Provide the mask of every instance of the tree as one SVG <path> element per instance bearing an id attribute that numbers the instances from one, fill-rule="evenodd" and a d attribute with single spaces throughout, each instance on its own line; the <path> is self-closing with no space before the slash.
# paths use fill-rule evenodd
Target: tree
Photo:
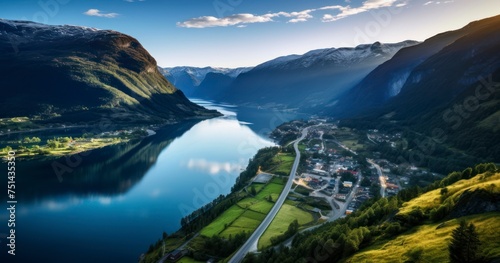
<path id="1" fill-rule="evenodd" d="M 12 151 L 12 147 L 8 146 L 6 146 L 6 147 L 2 149 L 2 151 L 8 153 L 10 151 Z"/>
<path id="2" fill-rule="evenodd" d="M 257 195 L 256 194 L 256 190 L 254 184 L 253 186 L 252 184 L 251 189 L 250 191 L 253 196 Z"/>
<path id="3" fill-rule="evenodd" d="M 459 225 L 456 229 L 452 231 L 452 238 L 451 242 L 448 247 L 449 251 L 450 263 L 464 263 L 473 262 L 477 259 L 476 254 L 480 244 L 479 238 L 474 225 L 471 222 L 468 226 L 465 220 L 461 220 Z"/>
<path id="4" fill-rule="evenodd" d="M 369 178 L 368 177 L 364 177 L 361 182 L 360 185 L 364 187 L 369 187 L 371 186 L 371 182 Z"/>

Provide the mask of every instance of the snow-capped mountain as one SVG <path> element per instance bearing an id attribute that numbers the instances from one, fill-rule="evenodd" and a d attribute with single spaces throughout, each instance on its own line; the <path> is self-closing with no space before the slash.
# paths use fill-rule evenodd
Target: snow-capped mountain
<path id="1" fill-rule="evenodd" d="M 312 108 L 322 105 L 330 99 L 334 98 L 352 87 L 377 66 L 390 59 L 400 49 L 412 46 L 420 42 L 407 40 L 399 43 L 385 44 L 378 42 L 371 44 L 365 44 L 350 48 L 332 48 L 313 50 L 301 55 L 291 55 L 277 58 L 261 64 L 249 71 L 238 76 L 230 86 L 227 92 L 220 92 L 217 98 L 213 98 L 236 103 L 266 103 L 270 105 L 295 108 L 300 107 Z"/>
<path id="2" fill-rule="evenodd" d="M 177 67 L 167 68 L 160 68 L 160 72 L 178 88 L 182 90 L 186 95 L 192 95 L 197 86 L 203 81 L 208 73 L 216 73 L 225 75 L 231 78 L 236 78 L 239 74 L 244 73 L 252 69 L 251 67 L 231 68 L 207 67 L 202 68 L 196 67 L 182 66 Z"/>
<path id="3" fill-rule="evenodd" d="M 301 55 L 291 55 L 277 58 L 261 64 L 255 67 L 254 70 L 273 69 L 300 69 L 318 66 L 329 66 L 333 64 L 352 65 L 367 62 L 371 59 L 376 60 L 385 59 L 389 59 L 398 51 L 402 48 L 417 44 L 420 42 L 408 40 L 398 43 L 390 44 L 383 44 L 379 42 L 376 42 L 372 44 L 363 44 L 353 48 L 346 47 L 342 48 L 332 48 L 313 50 Z"/>
<path id="4" fill-rule="evenodd" d="M 409 117 L 420 116 L 415 113 L 428 112 L 432 109 L 441 107 L 472 86 L 474 89 L 479 77 L 498 76 L 498 71 L 500 67 L 500 15 L 471 23 L 463 28 L 438 34 L 417 45 L 399 51 L 390 59 L 376 68 L 354 87 L 339 98 L 337 103 L 328 111 L 336 116 L 347 117 L 363 114 L 374 113 L 374 109 L 384 109 L 393 113 L 394 118 L 400 116 Z"/>

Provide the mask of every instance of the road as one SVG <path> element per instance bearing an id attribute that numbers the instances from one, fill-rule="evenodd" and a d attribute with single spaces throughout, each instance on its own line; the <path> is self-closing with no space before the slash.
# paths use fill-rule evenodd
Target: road
<path id="1" fill-rule="evenodd" d="M 376 164 L 373 160 L 369 159 L 366 160 L 375 167 L 377 171 L 379 177 L 380 187 L 380 193 L 382 197 L 385 197 L 385 190 L 386 188 L 385 177 L 384 177 L 382 172 L 380 166 Z"/>
<path id="2" fill-rule="evenodd" d="M 368 139 L 369 140 L 375 144 L 379 144 L 377 142 L 373 141 L 370 137 L 368 133 L 366 134 Z"/>
<path id="3" fill-rule="evenodd" d="M 229 261 L 229 263 L 237 263 L 242 261 L 246 254 L 250 251 L 255 251 L 257 248 L 257 243 L 261 236 L 273 220 L 283 204 L 290 190 L 294 180 L 298 166 L 300 162 L 300 152 L 298 148 L 298 143 L 303 140 L 306 136 L 308 132 L 309 127 L 306 127 L 302 132 L 302 136 L 294 142 L 293 146 L 296 153 L 296 157 L 294 162 L 290 173 L 289 178 L 283 190 L 272 209 L 267 215 L 263 221 L 250 237 L 243 245 L 234 255 Z"/>

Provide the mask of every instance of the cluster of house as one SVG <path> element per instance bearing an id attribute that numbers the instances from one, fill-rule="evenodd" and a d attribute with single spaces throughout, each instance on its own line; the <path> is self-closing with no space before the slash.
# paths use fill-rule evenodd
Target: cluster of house
<path id="1" fill-rule="evenodd" d="M 358 187 L 354 196 L 353 200 L 349 203 L 345 213 L 347 215 L 353 212 L 358 208 L 360 207 L 362 203 L 369 199 L 374 197 L 370 194 L 370 190 L 369 187 Z"/>
<path id="2" fill-rule="evenodd" d="M 319 178 L 306 174 L 305 173 L 303 180 L 307 185 L 308 186 L 314 189 L 319 189 L 325 186 L 326 185 L 328 181 L 325 179 Z"/>
<path id="3" fill-rule="evenodd" d="M 382 133 L 380 132 L 376 129 L 372 130 L 369 130 L 367 134 L 368 139 L 372 141 L 377 143 L 381 143 L 385 142 L 386 143 L 390 143 L 392 147 L 396 147 L 396 142 L 402 138 L 402 133 L 398 132 L 399 133 L 388 134 Z"/>
<path id="4" fill-rule="evenodd" d="M 338 191 L 336 195 L 334 196 L 335 198 L 336 199 L 340 201 L 346 201 L 347 198 L 351 192 L 353 188 L 353 182 L 349 181 L 344 181 L 339 183 Z"/>
<path id="5" fill-rule="evenodd" d="M 435 176 L 441 176 L 438 174 L 429 172 L 428 170 L 423 168 L 412 166 L 400 166 L 384 159 L 379 159 L 375 162 L 380 165 L 382 172 L 384 176 L 386 188 L 386 195 L 391 196 L 395 195 L 403 188 L 407 187 L 410 182 L 410 178 L 425 175 L 431 174 Z"/>

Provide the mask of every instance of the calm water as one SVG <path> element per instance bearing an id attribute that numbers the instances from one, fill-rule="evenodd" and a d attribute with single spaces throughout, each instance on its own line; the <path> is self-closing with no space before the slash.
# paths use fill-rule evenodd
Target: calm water
<path id="1" fill-rule="evenodd" d="M 184 216 L 220 195 L 229 193 L 236 178 L 259 148 L 274 145 L 265 137 L 273 128 L 283 122 L 297 118 L 295 114 L 235 107 L 198 100 L 192 100 L 206 107 L 219 110 L 225 116 L 204 121 L 178 124 L 163 128 L 155 135 L 142 140 L 95 150 L 81 160 L 76 166 L 71 164 L 79 160 L 56 159 L 55 161 L 69 168 L 59 179 L 53 169 L 54 160 L 40 160 L 17 163 L 16 189 L 18 202 L 16 212 L 16 257 L 7 256 L 6 241 L 7 226 L 6 191 L 2 191 L 1 200 L 4 208 L 0 211 L 1 262 L 137 262 L 138 256 L 160 237 L 162 232 L 172 233 L 180 227 L 180 219 Z M 6 177 L 2 176 L 0 186 L 6 190 Z M 4 168 L 6 176 L 6 163 L 0 163 Z"/>

